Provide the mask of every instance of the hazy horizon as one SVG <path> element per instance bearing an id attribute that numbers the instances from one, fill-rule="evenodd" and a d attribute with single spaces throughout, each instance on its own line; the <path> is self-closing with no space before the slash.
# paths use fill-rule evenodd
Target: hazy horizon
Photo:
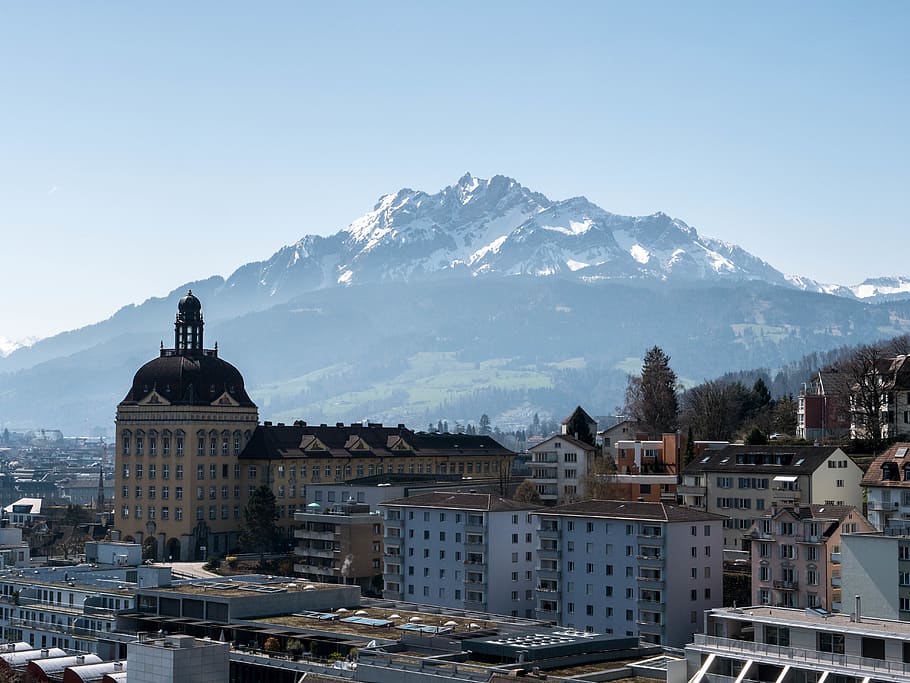
<path id="1" fill-rule="evenodd" d="M 907 226 L 908 148 L 910 6 L 903 3 L 693 3 L 461 4 L 456 7 L 404 2 L 329 6 L 277 2 L 255 7 L 224 3 L 143 6 L 30 4 L 0 8 L 0 86 L 8 95 L 0 119 L 5 131 L 0 158 L 0 197 L 6 296 L 0 338 L 44 336 L 106 319 L 122 306 L 166 294 L 186 281 L 230 273 L 245 262 L 262 260 L 307 234 L 332 234 L 371 209 L 378 197 L 406 186 L 434 193 L 468 171 L 484 179 L 502 173 L 555 200 L 583 194 L 607 211 L 635 216 L 664 211 L 707 235 L 737 244 L 782 271 L 830 283 L 855 284 L 868 277 L 909 274 L 899 247 Z"/>

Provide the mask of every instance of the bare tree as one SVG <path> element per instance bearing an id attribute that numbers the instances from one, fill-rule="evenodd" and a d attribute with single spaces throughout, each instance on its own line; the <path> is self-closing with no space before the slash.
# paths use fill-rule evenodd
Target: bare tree
<path id="1" fill-rule="evenodd" d="M 883 437 L 883 416 L 882 411 L 887 393 L 885 385 L 885 377 L 891 365 L 889 355 L 884 347 L 875 344 L 859 346 L 847 362 L 844 368 L 848 378 L 854 437 L 879 440 Z"/>
<path id="2" fill-rule="evenodd" d="M 696 439 L 701 439 L 727 441 L 732 439 L 741 428 L 748 406 L 749 393 L 740 382 L 727 382 L 720 380 L 706 381 L 686 391 L 682 397 L 682 421 L 691 428 Z"/>

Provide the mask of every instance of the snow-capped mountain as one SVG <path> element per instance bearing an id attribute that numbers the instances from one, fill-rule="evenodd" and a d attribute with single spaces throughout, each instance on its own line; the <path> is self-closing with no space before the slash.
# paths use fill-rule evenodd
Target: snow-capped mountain
<path id="1" fill-rule="evenodd" d="M 395 281 L 412 282 L 443 277 L 556 276 L 588 282 L 622 278 L 666 280 L 761 280 L 788 287 L 787 278 L 767 263 L 736 246 L 702 236 L 684 222 L 661 213 L 640 217 L 622 216 L 605 211 L 582 196 L 555 202 L 507 177 L 497 175 L 487 181 L 466 173 L 458 182 L 433 195 L 407 188 L 381 197 L 372 210 L 331 237 L 308 236 L 275 254 L 269 261 L 244 266 L 228 280 L 227 287 L 239 287 L 241 282 L 254 280 L 258 288 L 280 298 L 285 285 L 315 289 L 333 286 Z"/>
<path id="2" fill-rule="evenodd" d="M 37 337 L 30 337 L 16 341 L 10 340 L 4 337 L 0 337 L 0 357 L 5 357 L 12 353 L 18 349 L 30 346 L 37 341 Z"/>

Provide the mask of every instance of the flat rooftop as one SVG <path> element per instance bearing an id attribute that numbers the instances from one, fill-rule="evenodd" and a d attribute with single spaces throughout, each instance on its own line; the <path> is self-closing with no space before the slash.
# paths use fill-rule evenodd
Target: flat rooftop
<path id="1" fill-rule="evenodd" d="M 881 636 L 891 635 L 892 637 L 910 639 L 910 622 L 885 619 L 863 615 L 858 623 L 847 613 L 822 613 L 800 609 L 763 606 L 753 606 L 742 608 L 718 608 L 710 610 L 710 616 L 749 622 L 757 621 L 781 625 L 792 625 L 823 630 L 830 630 L 835 628 L 839 631 Z"/>
<path id="2" fill-rule="evenodd" d="M 343 588 L 343 585 L 310 582 L 288 577 L 278 577 L 265 575 L 252 574 L 232 577 L 223 577 L 177 581 L 168 586 L 142 588 L 142 593 L 157 592 L 174 593 L 188 595 L 202 595 L 239 598 L 272 593 L 308 592 Z"/>

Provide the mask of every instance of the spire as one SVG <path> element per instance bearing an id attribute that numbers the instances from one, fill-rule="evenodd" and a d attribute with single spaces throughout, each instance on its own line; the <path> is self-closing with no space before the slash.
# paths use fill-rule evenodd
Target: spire
<path id="1" fill-rule="evenodd" d="M 192 290 L 188 290 L 188 294 L 181 298 L 178 304 L 178 311 L 175 323 L 175 348 L 177 352 L 186 355 L 194 355 L 201 354 L 203 349 L 203 317 L 201 311 L 201 303 L 198 298 L 193 295 Z"/>

